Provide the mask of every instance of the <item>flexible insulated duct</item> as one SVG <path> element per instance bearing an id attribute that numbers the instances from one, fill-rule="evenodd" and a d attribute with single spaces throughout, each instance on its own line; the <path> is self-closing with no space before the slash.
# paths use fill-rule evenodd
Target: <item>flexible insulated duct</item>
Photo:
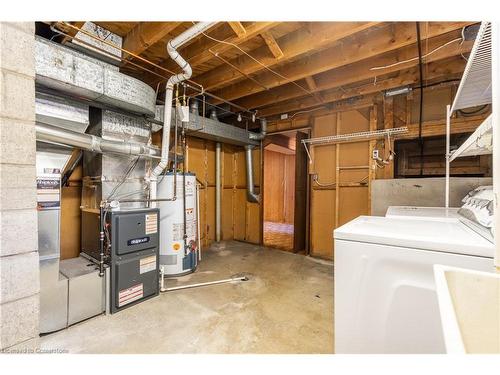
<path id="1" fill-rule="evenodd" d="M 160 154 L 158 149 L 142 144 L 131 142 L 114 141 L 101 138 L 90 134 L 80 133 L 46 124 L 36 123 L 36 137 L 37 141 L 68 145 L 76 148 L 101 153 L 107 152 L 130 155 L 139 155 L 147 157 L 159 157 Z"/>

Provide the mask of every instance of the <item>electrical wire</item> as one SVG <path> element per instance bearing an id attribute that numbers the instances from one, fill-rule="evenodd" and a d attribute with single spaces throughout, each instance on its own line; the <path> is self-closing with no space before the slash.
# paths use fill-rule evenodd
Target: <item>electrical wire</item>
<path id="1" fill-rule="evenodd" d="M 116 192 L 123 184 L 129 176 L 132 171 L 134 170 L 137 165 L 140 158 L 140 156 L 137 156 L 129 165 L 129 166 L 121 181 L 114 187 L 109 195 L 106 200 L 111 200 Z"/>
<path id="2" fill-rule="evenodd" d="M 326 187 L 337 186 L 337 184 L 336 182 L 328 183 L 321 183 L 319 180 L 318 176 L 316 175 L 313 180 L 314 183 L 321 187 Z M 349 183 L 360 183 L 360 184 L 367 180 L 369 177 L 369 175 L 365 176 L 365 177 L 358 181 L 348 182 Z"/>
<path id="3" fill-rule="evenodd" d="M 401 61 L 391 64 L 383 66 L 378 66 L 370 68 L 370 70 L 380 70 L 389 68 L 404 64 L 410 62 L 414 61 L 419 60 L 420 56 L 418 56 L 413 58 Z M 438 47 L 437 47 L 428 53 L 422 56 L 420 57 L 423 59 L 424 59 L 441 49 L 449 45 L 458 41 L 462 41 L 461 45 L 463 43 L 463 39 L 462 37 L 460 38 L 456 38 Z"/>
<path id="4" fill-rule="evenodd" d="M 322 107 L 312 108 L 314 109 L 300 111 L 293 113 L 290 117 L 290 119 L 292 119 L 296 116 L 300 114 L 308 113 L 320 110 L 321 109 L 327 108 L 327 106 L 320 106 Z"/>
<path id="5" fill-rule="evenodd" d="M 269 71 L 279 77 L 296 86 L 309 95 L 314 96 L 314 93 L 306 89 L 294 81 L 274 70 L 269 67 L 252 56 L 237 45 L 233 43 L 218 39 L 210 36 L 204 32 L 202 32 L 202 35 L 218 43 L 229 45 L 237 49 L 265 69 Z M 213 54 L 215 52 L 209 51 Z"/>

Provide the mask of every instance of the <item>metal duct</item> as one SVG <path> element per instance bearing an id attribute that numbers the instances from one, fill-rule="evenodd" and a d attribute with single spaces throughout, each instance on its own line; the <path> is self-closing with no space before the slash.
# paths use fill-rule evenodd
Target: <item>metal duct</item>
<path id="1" fill-rule="evenodd" d="M 186 131 L 188 135 L 217 142 L 239 146 L 250 145 L 258 146 L 260 141 L 253 140 L 251 135 L 259 136 L 259 134 L 250 132 L 244 129 L 202 116 L 192 111 L 189 116 L 189 122 L 185 124 Z M 155 121 L 164 121 L 164 106 L 157 106 Z"/>
<path id="2" fill-rule="evenodd" d="M 35 44 L 35 61 L 36 83 L 54 90 L 66 93 L 74 97 L 81 97 L 127 110 L 139 114 L 154 115 L 156 96 L 155 90 L 145 83 L 132 77 L 119 72 L 117 67 L 68 48 L 40 37 L 36 37 Z"/>
<path id="3" fill-rule="evenodd" d="M 261 121 L 261 131 L 260 133 L 256 133 L 250 132 L 249 137 L 253 140 L 263 140 L 267 133 L 267 120 L 264 118 L 263 118 L 259 121 Z"/>
<path id="4" fill-rule="evenodd" d="M 182 68 L 183 72 L 176 75 L 171 76 L 167 82 L 165 96 L 165 104 L 166 102 L 163 126 L 162 144 L 161 161 L 155 168 L 152 173 L 151 178 L 154 180 L 164 171 L 168 164 L 169 154 L 170 130 L 172 111 L 172 106 L 169 104 L 172 103 L 174 85 L 186 80 L 190 78 L 192 74 L 192 69 L 188 62 L 178 53 L 176 49 L 214 25 L 217 23 L 215 22 L 199 22 L 167 43 L 167 51 L 169 55 L 174 61 L 178 65 Z M 153 189 L 151 193 L 156 194 L 156 189 Z M 157 196 L 152 196 L 153 200 Z"/>
<path id="5" fill-rule="evenodd" d="M 152 158 L 159 156 L 159 149 L 142 144 L 131 142 L 124 142 L 104 139 L 90 134 L 80 133 L 45 124 L 36 123 L 36 138 L 38 141 L 50 143 L 69 145 L 81 149 L 101 153 L 106 152 L 129 155 L 139 155 Z"/>
<path id="6" fill-rule="evenodd" d="M 249 145 L 245 146 L 246 169 L 247 191 L 247 201 L 254 203 L 260 203 L 260 194 L 258 195 L 254 192 L 253 169 L 253 159 L 252 152 L 255 146 Z"/>
<path id="7" fill-rule="evenodd" d="M 253 171 L 253 155 L 252 151 L 254 147 L 249 145 L 245 146 L 246 160 L 247 184 L 247 201 L 255 203 L 260 203 L 260 194 L 258 195 L 254 192 Z M 261 133 L 250 133 L 250 139 L 262 141 L 265 137 L 267 133 L 267 121 L 264 117 L 261 121 Z M 261 148 L 261 159 L 263 151 L 262 142 L 260 142 Z"/>

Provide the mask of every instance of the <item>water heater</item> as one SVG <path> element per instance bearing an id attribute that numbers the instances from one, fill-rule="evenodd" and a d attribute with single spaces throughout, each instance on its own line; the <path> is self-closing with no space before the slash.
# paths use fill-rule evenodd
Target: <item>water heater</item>
<path id="1" fill-rule="evenodd" d="M 194 174 L 190 173 L 184 174 L 169 172 L 160 176 L 158 180 L 157 195 L 160 198 L 176 198 L 173 200 L 160 202 L 159 206 L 160 210 L 160 267 L 163 267 L 165 276 L 181 276 L 192 272 L 196 269 L 198 260 L 197 237 L 197 229 L 196 178 Z M 175 188 L 176 194 L 173 193 Z"/>

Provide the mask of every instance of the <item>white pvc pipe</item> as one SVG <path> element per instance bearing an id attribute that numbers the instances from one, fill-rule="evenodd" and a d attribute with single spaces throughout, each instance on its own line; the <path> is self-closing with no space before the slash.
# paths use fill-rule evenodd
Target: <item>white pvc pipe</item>
<path id="1" fill-rule="evenodd" d="M 445 190 L 445 208 L 449 208 L 450 184 L 450 143 L 451 121 L 451 106 L 447 104 L 446 111 L 446 153 L 445 157 L 446 167 Z"/>
<path id="2" fill-rule="evenodd" d="M 183 72 L 170 77 L 166 85 L 164 115 L 162 141 L 162 146 L 161 159 L 160 163 L 156 166 L 151 175 L 151 180 L 155 180 L 164 171 L 168 164 L 172 108 L 173 91 L 174 85 L 186 80 L 190 78 L 192 74 L 192 69 L 188 62 L 178 53 L 176 49 L 217 23 L 215 22 L 201 22 L 198 23 L 167 43 L 167 51 L 170 57 L 182 68 Z M 156 199 L 156 196 L 151 196 L 152 199 Z"/>
<path id="3" fill-rule="evenodd" d="M 200 216 L 200 206 L 199 201 L 200 193 L 199 195 L 200 189 L 200 184 L 196 183 L 196 206 L 197 214 L 196 212 L 197 228 L 197 232 L 198 252 L 198 260 L 200 263 L 201 259 L 201 232 L 200 227 L 201 229 Z"/>
<path id="4" fill-rule="evenodd" d="M 216 177 L 216 187 L 215 185 L 216 193 L 216 221 L 215 225 L 216 237 L 216 242 L 220 242 L 221 238 L 221 190 L 222 192 L 221 185 L 221 145 L 218 141 L 216 144 L 216 154 L 215 159 L 216 165 L 215 169 Z"/>

